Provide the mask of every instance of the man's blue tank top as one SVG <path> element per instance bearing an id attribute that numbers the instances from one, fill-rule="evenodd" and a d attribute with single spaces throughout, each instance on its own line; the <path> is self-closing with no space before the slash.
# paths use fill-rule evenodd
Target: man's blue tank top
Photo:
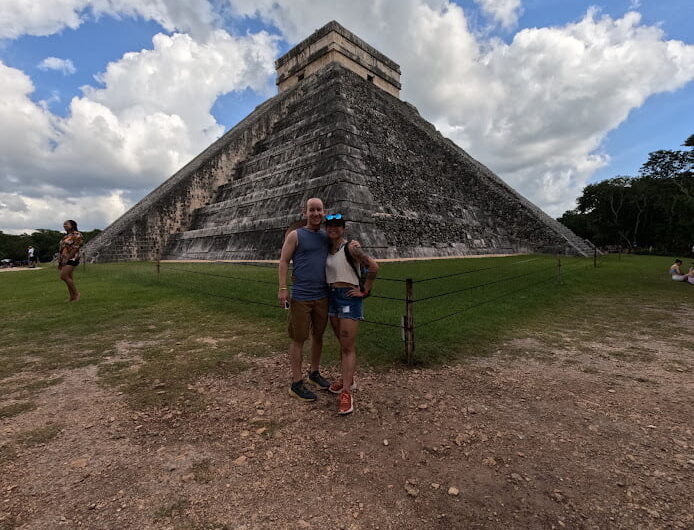
<path id="1" fill-rule="evenodd" d="M 327 257 L 329 249 L 329 240 L 326 233 L 322 230 L 315 232 L 302 227 L 296 230 L 298 238 L 298 246 L 293 255 L 292 292 L 292 298 L 301 301 L 317 300 L 327 297 L 329 293 L 325 270 Z"/>

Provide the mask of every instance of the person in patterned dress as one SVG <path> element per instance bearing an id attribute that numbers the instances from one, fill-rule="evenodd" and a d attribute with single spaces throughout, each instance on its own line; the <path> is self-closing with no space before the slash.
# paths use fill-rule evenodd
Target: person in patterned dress
<path id="1" fill-rule="evenodd" d="M 73 277 L 73 271 L 79 264 L 79 255 L 80 249 L 83 244 L 83 236 L 77 229 L 77 223 L 73 220 L 66 220 L 63 225 L 67 235 L 62 238 L 59 247 L 58 267 L 60 272 L 60 279 L 66 283 L 69 293 L 69 297 L 68 302 L 77 302 L 80 298 L 80 294 L 75 285 Z"/>

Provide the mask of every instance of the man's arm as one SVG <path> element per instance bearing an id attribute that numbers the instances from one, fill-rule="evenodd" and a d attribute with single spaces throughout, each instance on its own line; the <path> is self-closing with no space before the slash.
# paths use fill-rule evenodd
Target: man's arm
<path id="1" fill-rule="evenodd" d="M 289 295 L 287 284 L 287 275 L 289 267 L 289 264 L 298 245 L 298 237 L 295 229 L 286 236 L 281 252 L 280 261 L 278 269 L 278 278 L 279 282 L 278 299 L 281 306 L 284 307 L 288 299 Z"/>

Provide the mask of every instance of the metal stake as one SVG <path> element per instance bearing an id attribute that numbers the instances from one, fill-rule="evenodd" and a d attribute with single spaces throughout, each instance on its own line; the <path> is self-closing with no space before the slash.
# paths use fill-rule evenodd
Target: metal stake
<path id="1" fill-rule="evenodd" d="M 406 299 L 405 332 L 405 346 L 406 362 L 408 365 L 412 365 L 414 361 L 415 342 L 414 331 L 414 327 L 413 304 L 414 300 L 413 295 L 413 280 L 409 277 L 406 281 Z"/>
<path id="2" fill-rule="evenodd" d="M 557 264 L 557 283 L 558 285 L 562 285 L 561 268 L 561 263 L 560 256 L 558 255 L 556 256 Z"/>

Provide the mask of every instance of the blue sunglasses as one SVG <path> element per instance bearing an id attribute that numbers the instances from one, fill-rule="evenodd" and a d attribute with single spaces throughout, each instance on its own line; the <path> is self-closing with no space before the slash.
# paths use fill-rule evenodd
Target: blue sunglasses
<path id="1" fill-rule="evenodd" d="M 343 218 L 342 214 L 338 214 L 340 213 L 336 214 L 332 214 L 325 216 L 326 221 L 338 220 L 342 220 Z"/>

